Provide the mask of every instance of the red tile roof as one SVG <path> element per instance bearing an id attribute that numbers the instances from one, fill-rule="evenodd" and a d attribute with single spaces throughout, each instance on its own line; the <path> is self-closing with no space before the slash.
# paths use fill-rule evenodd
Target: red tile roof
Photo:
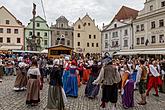
<path id="1" fill-rule="evenodd" d="M 119 11 L 115 16 L 114 19 L 117 19 L 118 21 L 127 19 L 131 18 L 135 19 L 138 15 L 138 13 L 139 11 L 125 6 L 122 6 L 122 7 Z"/>

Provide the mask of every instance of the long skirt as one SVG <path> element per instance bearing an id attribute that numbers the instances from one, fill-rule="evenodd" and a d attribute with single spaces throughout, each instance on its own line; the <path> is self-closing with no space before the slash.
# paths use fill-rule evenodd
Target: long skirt
<path id="1" fill-rule="evenodd" d="M 91 71 L 90 69 L 85 69 L 83 72 L 83 83 L 86 83 L 89 79 L 89 78 Z"/>
<path id="2" fill-rule="evenodd" d="M 93 82 L 96 78 L 97 77 L 91 76 L 90 77 L 87 83 L 85 90 L 85 95 L 90 98 L 94 98 L 98 95 L 100 87 L 99 85 L 94 85 L 92 84 Z"/>
<path id="3" fill-rule="evenodd" d="M 27 85 L 27 93 L 26 104 L 29 104 L 36 103 L 40 102 L 40 85 L 39 80 L 35 79 L 29 79 Z"/>
<path id="4" fill-rule="evenodd" d="M 70 71 L 64 71 L 63 78 L 63 85 L 64 91 L 66 91 L 68 78 L 70 73 Z"/>
<path id="5" fill-rule="evenodd" d="M 134 81 L 133 80 L 129 80 L 124 87 L 124 94 L 122 94 L 122 103 L 125 108 L 133 107 L 134 105 Z"/>
<path id="6" fill-rule="evenodd" d="M 64 110 L 64 105 L 65 107 L 63 97 L 62 93 L 63 95 L 62 91 L 62 87 L 60 86 L 54 86 L 50 85 L 49 88 L 48 93 L 48 97 L 47 108 L 50 109 Z"/>
<path id="7" fill-rule="evenodd" d="M 14 90 L 16 90 L 17 91 L 26 89 L 27 83 L 27 74 L 23 73 L 22 73 L 20 69 L 18 69 L 17 72 L 16 78 L 14 86 Z"/>
<path id="8" fill-rule="evenodd" d="M 102 100 L 101 98 L 102 102 L 107 102 L 107 104 L 110 100 L 111 103 L 117 103 L 118 97 L 118 91 L 117 84 L 112 84 L 114 85 L 103 85 L 102 88 L 103 89 L 102 94 Z"/>
<path id="9" fill-rule="evenodd" d="M 165 77 L 164 80 L 162 80 L 161 92 L 165 93 Z"/>
<path id="10" fill-rule="evenodd" d="M 66 93 L 67 96 L 76 97 L 78 97 L 78 84 L 77 75 L 73 75 L 71 74 L 68 78 L 66 89 L 65 93 Z"/>

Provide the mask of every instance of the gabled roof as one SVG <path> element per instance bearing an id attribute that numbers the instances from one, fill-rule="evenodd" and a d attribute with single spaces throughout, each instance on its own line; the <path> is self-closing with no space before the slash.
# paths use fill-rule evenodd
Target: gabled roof
<path id="1" fill-rule="evenodd" d="M 115 16 L 114 19 L 117 19 L 118 21 L 127 19 L 131 18 L 135 19 L 138 15 L 138 13 L 139 11 L 125 6 L 122 6 L 122 7 L 119 11 Z"/>
<path id="2" fill-rule="evenodd" d="M 134 19 L 138 16 L 138 12 L 140 11 L 124 6 L 122 6 L 122 7 L 119 11 L 115 16 L 112 21 L 111 21 L 109 25 L 106 25 L 108 26 L 104 29 L 103 30 L 103 31 L 107 29 L 112 23 L 115 19 L 116 20 L 120 22 L 122 20 L 130 19 Z"/>
<path id="3" fill-rule="evenodd" d="M 65 21 L 69 22 L 66 18 L 65 16 L 61 16 L 55 20 L 57 21 L 61 20 L 59 21 Z"/>
<path id="4" fill-rule="evenodd" d="M 38 18 L 42 20 L 44 22 L 46 22 L 46 20 L 41 17 L 39 15 L 35 17 L 35 19 Z M 33 17 L 32 19 L 29 20 L 32 21 L 33 21 Z"/>
<path id="5" fill-rule="evenodd" d="M 48 49 L 53 48 L 62 47 L 72 49 L 74 48 L 70 47 L 60 44 L 61 45 L 57 45 L 46 48 Z"/>
<path id="6" fill-rule="evenodd" d="M 87 12 L 86 14 L 82 19 L 82 20 L 86 18 L 89 18 L 92 22 L 93 20 L 92 19 L 88 14 Z"/>
<path id="7" fill-rule="evenodd" d="M 0 9 L 4 9 L 5 10 L 15 19 L 18 24 L 22 25 L 22 22 L 20 21 L 8 10 L 7 9 L 5 6 L 1 6 Z"/>

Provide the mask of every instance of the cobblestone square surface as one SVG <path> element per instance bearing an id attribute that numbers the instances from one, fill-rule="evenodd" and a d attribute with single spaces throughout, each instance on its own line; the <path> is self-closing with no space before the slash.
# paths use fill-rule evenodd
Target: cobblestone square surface
<path id="1" fill-rule="evenodd" d="M 5 76 L 2 83 L 0 83 L 0 110 L 47 110 L 46 108 L 47 100 L 48 84 L 46 83 L 45 82 L 44 87 L 40 94 L 41 96 L 41 101 L 39 105 L 35 107 L 28 106 L 25 104 L 26 96 L 26 91 L 18 92 L 13 91 L 13 87 L 15 79 L 15 76 Z M 85 97 L 84 96 L 84 91 L 85 85 L 84 85 L 79 88 L 79 97 L 77 98 L 69 98 L 68 96 L 68 102 L 66 105 L 66 110 L 101 110 L 99 107 L 100 103 L 101 93 L 99 95 L 96 99 L 89 99 Z M 139 95 L 138 91 L 135 91 L 135 107 L 128 109 L 129 110 L 165 110 L 165 94 L 161 94 L 160 92 L 160 97 L 156 97 L 151 95 L 148 97 L 147 98 L 147 105 L 143 106 L 138 105 L 137 103 L 140 99 L 140 95 Z M 119 95 L 119 99 L 117 105 L 117 110 L 124 110 L 121 103 L 121 98 Z"/>

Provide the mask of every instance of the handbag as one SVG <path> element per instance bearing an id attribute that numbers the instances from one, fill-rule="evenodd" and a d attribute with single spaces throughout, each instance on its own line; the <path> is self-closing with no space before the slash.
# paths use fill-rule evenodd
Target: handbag
<path id="1" fill-rule="evenodd" d="M 157 79 L 159 87 L 160 86 L 163 84 L 161 78 L 159 76 Z"/>

